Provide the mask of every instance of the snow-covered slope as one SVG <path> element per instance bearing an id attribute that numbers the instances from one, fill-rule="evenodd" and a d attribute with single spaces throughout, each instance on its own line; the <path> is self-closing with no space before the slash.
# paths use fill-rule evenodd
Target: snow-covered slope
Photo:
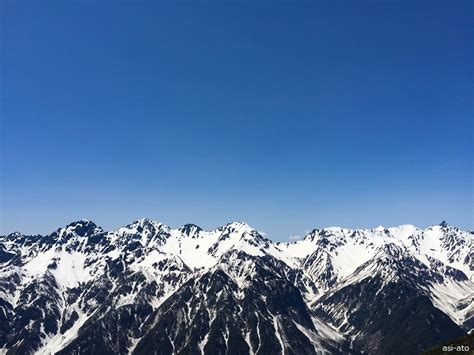
<path id="1" fill-rule="evenodd" d="M 0 238 L 0 352 L 17 353 L 132 353 L 147 353 L 162 346 L 176 352 L 185 351 L 211 353 L 234 349 L 248 353 L 289 352 L 302 353 L 327 352 L 390 351 L 392 342 L 404 334 L 390 337 L 370 334 L 355 317 L 359 305 L 372 302 L 365 295 L 377 299 L 386 310 L 385 322 L 394 317 L 390 312 L 409 312 L 406 308 L 393 308 L 386 303 L 410 295 L 409 303 L 422 304 L 425 313 L 440 324 L 437 334 L 430 329 L 420 330 L 427 346 L 444 339 L 440 331 L 454 336 L 474 328 L 474 235 L 445 223 L 421 229 L 411 225 L 354 230 L 335 227 L 314 230 L 302 240 L 290 243 L 273 242 L 245 223 L 233 222 L 209 232 L 189 223 L 177 229 L 149 219 L 140 219 L 114 231 L 105 231 L 87 219 L 75 222 L 46 236 L 26 236 L 16 232 Z M 195 333 L 178 330 L 192 323 L 198 328 Z M 381 314 L 375 311 L 372 322 L 380 322 Z M 217 336 L 216 331 L 224 332 L 224 338 Z M 353 342 L 356 333 L 360 340 Z"/>

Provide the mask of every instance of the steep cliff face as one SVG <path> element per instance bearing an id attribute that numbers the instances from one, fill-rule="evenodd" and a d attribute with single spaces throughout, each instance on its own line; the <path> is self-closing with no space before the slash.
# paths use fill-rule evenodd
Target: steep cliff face
<path id="1" fill-rule="evenodd" d="M 376 354 L 415 353 L 467 333 L 473 327 L 474 263 L 473 234 L 443 223 L 424 229 L 408 226 L 355 230 L 337 228 L 315 229 L 302 240 L 291 243 L 274 243 L 243 222 L 233 222 L 209 232 L 191 223 L 176 230 L 145 218 L 109 233 L 87 220 L 75 222 L 47 236 L 27 236 L 17 233 L 0 237 L 0 352 L 9 354 L 48 353 L 75 354 L 195 354 L 266 354 L 365 353 Z"/>

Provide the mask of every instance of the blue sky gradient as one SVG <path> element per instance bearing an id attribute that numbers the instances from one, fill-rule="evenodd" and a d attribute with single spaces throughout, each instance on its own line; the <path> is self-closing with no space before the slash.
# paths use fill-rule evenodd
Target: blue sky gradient
<path id="1" fill-rule="evenodd" d="M 1 201 L 0 232 L 48 233 L 73 220 L 88 218 L 110 230 L 137 218 L 148 217 L 176 227 L 190 221 L 210 229 L 234 220 L 243 220 L 277 240 L 323 226 L 367 227 L 404 224 L 424 226 L 445 221 L 463 228 L 474 229 L 473 154 L 473 7 L 470 1 L 401 1 L 345 1 L 317 3 L 224 2 L 43 2 L 1 2 L 2 29 L 1 76 Z"/>

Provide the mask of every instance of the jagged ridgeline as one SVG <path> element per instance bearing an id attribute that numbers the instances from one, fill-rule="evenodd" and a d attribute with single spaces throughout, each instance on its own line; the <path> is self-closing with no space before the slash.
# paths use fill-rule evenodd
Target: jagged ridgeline
<path id="1" fill-rule="evenodd" d="M 16 233 L 0 237 L 0 353 L 13 354 L 257 354 L 415 354 L 464 335 L 474 328 L 474 261 L 473 234 L 444 223 L 424 229 L 409 225 L 390 228 L 355 230 L 337 228 L 315 229 L 302 240 L 290 243 L 272 242 L 244 223 L 235 222 L 211 231 L 189 224 L 177 229 L 143 218 L 115 231 L 106 232 L 92 222 L 84 220 L 73 223 L 47 236 L 28 236 Z"/>

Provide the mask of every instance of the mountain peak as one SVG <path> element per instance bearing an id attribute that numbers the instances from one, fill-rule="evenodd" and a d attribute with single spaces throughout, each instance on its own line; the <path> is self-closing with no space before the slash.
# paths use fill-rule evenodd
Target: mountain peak
<path id="1" fill-rule="evenodd" d="M 22 236 L 22 233 L 18 232 L 19 231 L 15 231 L 7 235 L 8 240 L 9 239 Z"/>
<path id="2" fill-rule="evenodd" d="M 141 218 L 130 223 L 123 227 L 121 228 L 129 229 L 144 228 L 149 227 L 153 227 L 157 229 L 161 228 L 159 227 L 164 227 L 165 225 L 158 221 L 153 220 L 149 218 Z"/>
<path id="3" fill-rule="evenodd" d="M 232 221 L 234 222 L 230 222 L 225 225 L 245 226 L 250 227 L 249 224 L 244 221 Z"/>
<path id="4" fill-rule="evenodd" d="M 147 218 L 141 218 L 143 219 L 136 220 L 118 229 L 116 232 L 117 233 L 122 236 L 129 236 L 140 235 L 147 236 L 148 239 L 158 234 L 162 234 L 169 235 L 170 227 L 160 222 Z"/>
<path id="5" fill-rule="evenodd" d="M 134 221 L 128 224 L 131 225 L 140 225 L 157 224 L 161 224 L 160 222 L 152 220 L 153 219 L 147 218 L 146 217 Z"/>
<path id="6" fill-rule="evenodd" d="M 79 219 L 81 220 L 74 221 L 70 223 L 66 226 L 66 228 L 71 226 L 82 225 L 86 225 L 90 224 L 94 225 L 96 224 L 92 221 L 87 219 Z"/>
<path id="7" fill-rule="evenodd" d="M 429 336 L 436 343 L 446 329 L 460 331 L 471 324 L 469 304 L 474 288 L 471 257 L 474 240 L 467 232 L 438 226 L 422 230 L 409 226 L 351 229 L 335 227 L 314 230 L 297 243 L 275 243 L 244 222 L 232 222 L 207 232 L 194 224 L 186 224 L 176 229 L 144 217 L 116 231 L 105 232 L 89 220 L 76 221 L 48 236 L 0 237 L 0 302 L 3 306 L 2 330 L 6 336 L 0 338 L 0 348 L 25 353 L 91 353 L 100 347 L 106 354 L 151 353 L 162 350 L 167 353 L 278 353 L 313 354 L 318 350 L 329 353 L 386 353 L 405 338 L 412 339 L 408 352 L 418 348 L 419 342 Z M 406 332 L 393 338 L 390 326 L 383 328 L 384 336 L 373 341 L 378 325 L 392 324 L 408 314 L 411 318 Z M 373 348 L 387 337 L 386 347 Z M 410 337 L 410 333 L 421 335 L 415 339 Z M 351 334 L 359 334 L 356 343 Z M 414 306 L 422 312 L 412 312 Z"/>
<path id="8" fill-rule="evenodd" d="M 246 231 L 250 231 L 254 229 L 251 226 L 245 222 L 241 221 L 236 221 L 228 223 L 223 227 L 226 228 L 241 229 Z"/>
<path id="9" fill-rule="evenodd" d="M 93 234 L 98 233 L 103 231 L 101 227 L 99 227 L 93 222 L 86 219 L 82 219 L 77 221 L 69 223 L 67 226 L 58 230 L 59 236 L 62 237 L 69 235 L 73 235 L 81 237 L 89 236 Z"/>
<path id="10" fill-rule="evenodd" d="M 184 225 L 177 229 L 183 234 L 188 235 L 192 235 L 197 234 L 204 230 L 199 226 L 195 224 L 189 223 Z"/>

